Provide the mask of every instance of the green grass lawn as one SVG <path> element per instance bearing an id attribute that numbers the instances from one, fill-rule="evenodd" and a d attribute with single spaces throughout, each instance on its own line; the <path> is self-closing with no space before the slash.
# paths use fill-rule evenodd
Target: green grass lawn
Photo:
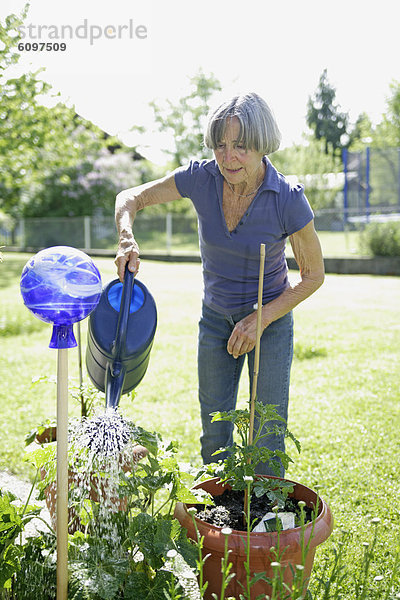
<path id="1" fill-rule="evenodd" d="M 354 256 L 365 255 L 365 250 L 362 249 L 361 243 L 361 234 L 357 231 L 350 231 L 346 232 L 342 231 L 337 232 L 329 231 L 318 231 L 318 233 L 324 257 L 350 257 Z M 287 245 L 287 254 L 289 257 L 293 255 L 290 244 Z"/>
<path id="2" fill-rule="evenodd" d="M 376 576 L 389 577 L 393 558 L 400 539 L 400 513 L 398 501 L 400 494 L 400 403 L 399 378 L 400 326 L 399 317 L 400 279 L 391 277 L 327 275 L 324 285 L 315 295 L 295 309 L 296 353 L 292 371 L 289 427 L 302 443 L 302 453 L 296 457 L 294 448 L 289 448 L 296 461 L 286 475 L 311 487 L 321 485 L 321 494 L 331 506 L 335 520 L 335 534 L 317 553 L 316 574 L 321 572 L 325 559 L 340 540 L 341 531 L 347 531 L 350 539 L 345 551 L 345 563 L 351 574 L 358 575 L 365 543 L 372 538 L 371 517 L 380 517 L 378 545 L 372 567 L 371 598 L 381 598 L 378 591 L 383 582 L 372 580 Z M 138 424 L 180 441 L 182 461 L 200 465 L 199 448 L 200 425 L 197 402 L 196 341 L 202 286 L 200 265 L 166 263 L 143 261 L 139 277 L 153 293 L 158 307 L 158 325 L 148 370 L 132 401 L 127 395 L 121 398 L 120 409 Z M 19 290 L 19 279 L 22 268 L 29 256 L 6 253 L 0 268 L 0 330 L 1 350 L 0 373 L 0 469 L 7 469 L 25 478 L 34 477 L 30 468 L 24 461 L 24 434 L 46 418 L 56 416 L 56 386 L 50 382 L 32 384 L 32 380 L 41 377 L 55 378 L 57 352 L 48 348 L 52 326 L 37 321 L 23 305 Z M 95 259 L 105 283 L 116 277 L 112 259 Z M 78 380 L 78 355 L 75 348 L 69 351 L 70 386 L 76 385 Z M 245 375 L 241 383 L 239 403 L 243 406 L 247 400 L 248 381 Z M 79 406 L 71 401 L 69 415 L 79 415 Z M 83 343 L 86 347 L 86 321 L 82 325 Z M 357 598 L 350 589 L 345 599 Z M 393 589 L 400 592 L 398 577 Z"/>
<path id="3" fill-rule="evenodd" d="M 191 233 L 174 233 L 172 239 L 170 247 L 167 247 L 166 235 L 163 227 L 161 231 L 154 230 L 141 232 L 139 226 L 137 228 L 137 235 L 142 253 L 160 253 L 167 252 L 172 254 L 193 253 L 198 253 L 198 236 L 196 230 Z M 357 231 L 340 232 L 324 231 L 318 232 L 324 256 L 329 257 L 349 257 L 362 255 L 366 255 L 365 249 L 361 247 L 361 234 Z M 287 244 L 287 256 L 293 256 L 290 243 Z"/>

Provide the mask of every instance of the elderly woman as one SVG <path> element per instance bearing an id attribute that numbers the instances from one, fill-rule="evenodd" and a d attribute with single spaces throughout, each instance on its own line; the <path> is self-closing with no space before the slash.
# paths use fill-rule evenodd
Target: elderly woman
<path id="1" fill-rule="evenodd" d="M 260 247 L 261 242 L 266 246 L 259 373 L 257 384 L 257 396 L 259 400 L 276 406 L 279 414 L 287 421 L 290 373 L 293 351 L 293 326 L 292 309 L 318 289 L 324 281 L 324 268 L 320 244 L 314 228 L 313 213 L 300 185 L 292 185 L 274 167 L 267 156 L 279 148 L 280 133 L 272 113 L 266 102 L 254 92 L 231 99 L 217 108 L 210 116 L 204 138 L 205 145 L 213 150 L 214 160 L 195 160 L 162 179 L 123 191 L 118 194 L 116 201 L 116 222 L 119 235 L 119 245 L 116 260 L 119 278 L 123 280 L 125 267 L 136 273 L 139 265 L 139 249 L 132 232 L 132 224 L 137 211 L 154 204 L 171 202 L 181 197 L 191 198 L 197 213 L 204 286 L 202 314 L 199 324 L 198 355 L 199 398 L 202 418 L 201 452 L 204 464 L 216 461 L 213 452 L 232 443 L 232 424 L 228 422 L 211 423 L 210 413 L 218 410 L 225 411 L 235 408 L 240 375 L 247 355 L 251 391 L 253 372 L 257 316 L 253 306 L 257 303 Z M 288 236 L 300 271 L 300 280 L 296 285 L 290 286 L 284 246 Z M 284 450 L 284 437 L 277 435 L 265 438 L 265 444 L 272 450 Z M 266 465 L 260 465 L 259 473 L 272 474 Z M 282 477 L 285 472 L 280 464 Z"/>

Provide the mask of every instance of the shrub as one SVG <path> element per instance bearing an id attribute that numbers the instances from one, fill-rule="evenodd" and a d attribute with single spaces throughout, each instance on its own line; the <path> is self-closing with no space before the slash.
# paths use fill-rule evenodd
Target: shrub
<path id="1" fill-rule="evenodd" d="M 386 223 L 373 223 L 366 226 L 362 236 L 363 244 L 369 252 L 376 256 L 400 256 L 400 222 L 388 222 Z"/>

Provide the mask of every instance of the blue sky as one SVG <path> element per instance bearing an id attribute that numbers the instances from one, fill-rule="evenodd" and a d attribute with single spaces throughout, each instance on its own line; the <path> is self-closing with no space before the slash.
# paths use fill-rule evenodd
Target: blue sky
<path id="1" fill-rule="evenodd" d="M 378 3 L 364 0 L 337 0 L 333 3 L 320 0 L 204 0 L 200 2 L 149 0 L 116 0 L 102 3 L 92 0 L 70 0 L 64 3 L 57 0 L 32 0 L 26 23 L 31 25 L 32 40 L 25 37 L 24 41 L 66 41 L 66 52 L 23 52 L 20 70 L 44 68 L 43 78 L 50 82 L 64 101 L 74 104 L 78 112 L 110 133 L 117 133 L 128 143 L 140 143 L 145 154 L 157 162 L 164 162 L 159 149 L 169 144 L 169 138 L 154 133 L 153 114 L 148 105 L 150 100 L 177 99 L 187 92 L 189 79 L 201 68 L 205 73 L 213 72 L 223 85 L 223 97 L 246 90 L 256 90 L 270 103 L 277 117 L 283 136 L 283 147 L 300 140 L 304 130 L 307 99 L 314 92 L 323 69 L 327 68 L 329 81 L 336 87 L 338 104 L 354 121 L 363 110 L 377 123 L 384 110 L 391 80 L 400 80 L 398 23 L 400 15 L 399 3 L 395 0 L 382 0 Z M 1 0 L 0 17 L 23 8 L 25 2 L 18 0 Z M 80 25 L 81 37 L 55 39 L 53 35 L 63 27 L 74 33 Z M 133 124 L 147 127 L 147 134 L 140 138 L 128 131 Z M 90 26 L 99 38 L 89 41 Z M 136 27 L 141 27 L 139 36 L 134 34 Z M 39 24 L 42 37 L 38 40 Z"/>

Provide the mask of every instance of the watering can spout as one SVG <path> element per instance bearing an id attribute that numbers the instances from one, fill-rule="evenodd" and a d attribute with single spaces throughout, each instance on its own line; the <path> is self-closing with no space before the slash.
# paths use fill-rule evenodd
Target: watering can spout
<path id="1" fill-rule="evenodd" d="M 126 373 L 126 369 L 122 367 L 121 362 L 117 365 L 108 363 L 107 365 L 105 377 L 105 387 L 106 409 L 117 409 L 122 392 Z"/>
<path id="2" fill-rule="evenodd" d="M 126 354 L 126 341 L 127 335 L 131 301 L 134 284 L 134 276 L 126 267 L 124 282 L 122 291 L 120 308 L 115 339 L 112 346 L 113 362 L 107 364 L 105 376 L 105 386 L 106 408 L 112 408 L 116 410 L 118 407 L 120 398 L 122 394 L 126 372 L 126 368 L 123 367 L 122 361 Z"/>

